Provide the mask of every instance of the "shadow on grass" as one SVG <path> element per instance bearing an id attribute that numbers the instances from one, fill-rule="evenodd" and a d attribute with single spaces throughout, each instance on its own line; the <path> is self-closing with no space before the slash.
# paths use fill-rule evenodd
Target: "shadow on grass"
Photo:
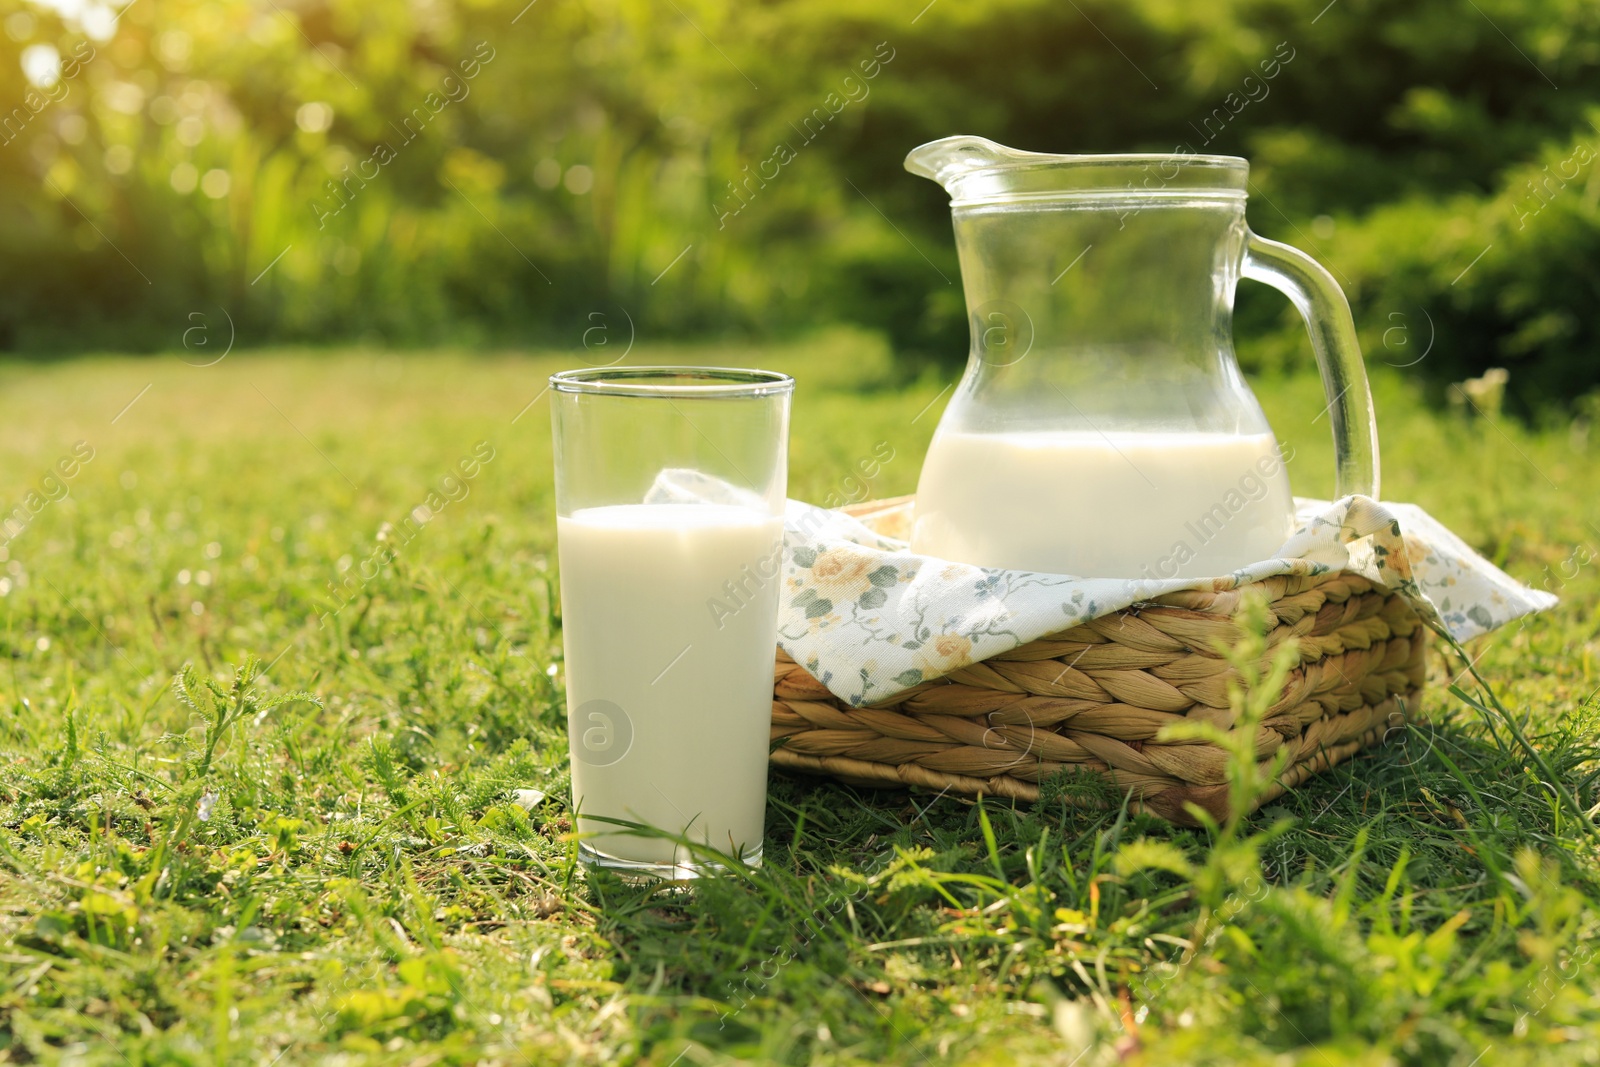
<path id="1" fill-rule="evenodd" d="M 1082 797 L 1056 796 L 1033 806 L 924 793 L 864 790 L 824 780 L 773 774 L 764 866 L 758 871 L 714 875 L 684 892 L 628 884 L 603 872 L 590 873 L 589 888 L 601 912 L 600 931 L 616 947 L 616 979 L 641 1009 L 653 1063 L 733 1054 L 798 1063 L 842 1043 L 861 1056 L 934 1062 L 957 1057 L 964 1045 L 962 1002 L 978 984 L 1010 1003 L 1095 995 L 1084 965 L 1131 974 L 1164 954 L 1133 942 L 1116 947 L 1044 934 L 1077 912 L 1184 914 L 1194 906 L 1189 887 L 1111 875 L 1117 846 L 1148 836 L 1197 856 L 1209 846 L 1206 833 L 1116 809 L 1081 806 Z M 1290 820 L 1261 859 L 1266 883 L 1327 898 L 1353 877 L 1358 898 L 1380 896 L 1389 873 L 1402 864 L 1419 895 L 1418 912 L 1443 916 L 1494 894 L 1523 847 L 1558 852 L 1566 814 L 1551 793 L 1536 788 L 1520 752 L 1462 710 L 1404 731 L 1268 804 L 1250 819 L 1256 831 Z M 1566 774 L 1594 758 L 1593 746 L 1571 730 L 1545 739 L 1548 758 Z"/>

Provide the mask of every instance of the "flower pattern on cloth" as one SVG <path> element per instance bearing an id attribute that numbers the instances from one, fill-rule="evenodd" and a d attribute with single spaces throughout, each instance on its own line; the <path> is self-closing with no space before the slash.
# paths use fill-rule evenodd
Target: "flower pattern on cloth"
<path id="1" fill-rule="evenodd" d="M 788 502 L 778 645 L 840 699 L 855 707 L 888 699 L 907 689 L 1042 637 L 1170 592 L 1197 589 L 1224 591 L 1274 576 L 1350 571 L 1403 594 L 1424 620 L 1463 641 L 1555 604 L 1554 595 L 1524 586 L 1487 561 L 1419 507 L 1352 496 L 1333 502 L 1297 499 L 1296 530 L 1274 557 L 1214 579 L 1095 579 L 978 567 L 911 553 L 907 545 L 911 505 L 908 501 L 859 519 L 794 501 Z"/>

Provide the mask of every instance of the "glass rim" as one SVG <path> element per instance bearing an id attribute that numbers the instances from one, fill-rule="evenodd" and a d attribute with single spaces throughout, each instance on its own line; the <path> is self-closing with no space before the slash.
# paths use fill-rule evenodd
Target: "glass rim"
<path id="1" fill-rule="evenodd" d="M 792 392 L 795 382 L 793 376 L 780 372 L 756 369 L 683 365 L 658 365 L 654 366 L 590 368 L 561 371 L 550 376 L 549 386 L 552 391 L 563 393 L 639 397 L 762 397 Z"/>

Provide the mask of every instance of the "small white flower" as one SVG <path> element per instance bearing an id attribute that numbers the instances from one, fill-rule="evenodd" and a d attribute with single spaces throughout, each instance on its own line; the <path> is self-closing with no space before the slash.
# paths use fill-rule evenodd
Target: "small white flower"
<path id="1" fill-rule="evenodd" d="M 197 809 L 197 818 L 203 822 L 209 821 L 213 809 L 218 798 L 218 793 L 214 790 L 208 790 L 200 797 Z"/>

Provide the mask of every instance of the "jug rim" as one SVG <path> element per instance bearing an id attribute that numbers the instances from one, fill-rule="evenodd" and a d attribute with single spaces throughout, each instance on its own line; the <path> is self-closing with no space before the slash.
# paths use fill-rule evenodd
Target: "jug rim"
<path id="1" fill-rule="evenodd" d="M 1015 149 L 975 135 L 957 135 L 922 144 L 906 155 L 905 170 L 936 181 L 948 191 L 954 204 L 1091 197 L 1125 199 L 1173 198 L 1242 199 L 1247 195 L 1249 163 L 1244 157 L 1178 151 L 1162 153 L 1054 154 Z"/>

